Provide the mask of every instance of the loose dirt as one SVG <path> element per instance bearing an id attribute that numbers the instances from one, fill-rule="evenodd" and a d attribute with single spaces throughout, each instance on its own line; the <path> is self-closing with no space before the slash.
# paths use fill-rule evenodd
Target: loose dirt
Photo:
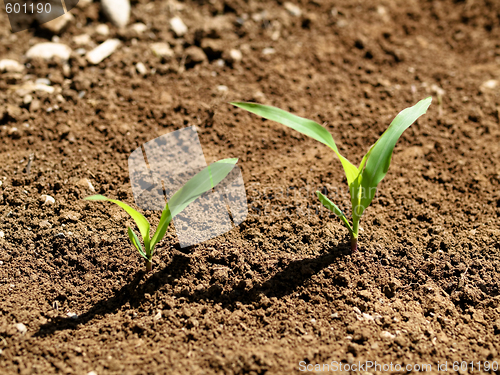
<path id="1" fill-rule="evenodd" d="M 76 20 L 58 38 L 74 50 L 66 68 L 61 61 L 24 60 L 28 47 L 52 37 L 39 31 L 10 32 L 6 13 L 0 13 L 0 56 L 27 63 L 25 73 L 0 73 L 0 229 L 5 234 L 0 240 L 0 372 L 7 374 L 232 374 L 298 374 L 308 364 L 373 362 L 406 366 L 430 364 L 436 374 L 438 362 L 452 372 L 454 362 L 481 363 L 484 372 L 484 361 L 500 363 L 500 231 L 497 223 L 500 212 L 500 6 L 496 1 L 297 1 L 302 15 L 292 16 L 281 1 L 219 1 L 152 2 L 134 0 L 130 24 L 142 21 L 148 29 L 139 34 L 130 27 L 120 31 L 110 25 L 110 36 L 97 35 L 95 26 L 105 21 L 96 2 L 72 12 Z M 81 201 L 93 191 L 133 203 L 127 165 L 130 152 L 155 137 L 190 125 L 196 125 L 207 162 L 238 156 L 250 207 L 246 221 L 226 234 L 187 249 L 180 249 L 172 227 L 158 248 L 152 273 L 145 274 L 142 260 L 128 242 L 126 227 L 134 222 L 114 205 Z M 390 170 L 363 218 L 359 254 L 350 255 L 347 232 L 338 219 L 321 207 L 313 192 L 320 189 L 349 212 L 346 183 L 339 161 L 325 146 L 282 126 L 233 108 L 227 101 L 242 100 L 274 105 L 324 124 L 333 135 L 342 154 L 357 163 L 399 111 L 432 94 L 434 99 L 429 112 L 403 134 L 395 149 Z M 94 44 L 116 36 L 123 45 L 107 59 L 94 67 L 75 51 L 80 47 L 73 38 L 86 32 Z M 36 92 L 28 105 L 16 91 L 25 81 L 48 77 L 55 93 Z M 189 28 L 182 40 L 173 36 L 167 20 L 178 14 Z M 171 59 L 154 56 L 149 45 L 167 41 L 175 53 Z M 231 58 L 230 49 L 241 50 L 242 60 Z M 159 212 L 146 212 L 146 216 L 157 224 Z M 146 75 L 137 73 L 136 63 L 144 63 Z M 44 193 L 56 201 L 44 204 Z M 31 154 L 30 174 L 25 171 Z"/>

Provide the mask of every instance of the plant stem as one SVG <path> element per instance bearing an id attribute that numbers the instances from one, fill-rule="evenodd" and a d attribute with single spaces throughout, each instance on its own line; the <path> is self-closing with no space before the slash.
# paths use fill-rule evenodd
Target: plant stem
<path id="1" fill-rule="evenodd" d="M 351 237 L 351 254 L 354 254 L 358 252 L 358 241 L 357 237 Z"/>
<path id="2" fill-rule="evenodd" d="M 151 272 L 152 270 L 152 262 L 151 260 L 147 260 L 146 263 L 146 272 Z"/>

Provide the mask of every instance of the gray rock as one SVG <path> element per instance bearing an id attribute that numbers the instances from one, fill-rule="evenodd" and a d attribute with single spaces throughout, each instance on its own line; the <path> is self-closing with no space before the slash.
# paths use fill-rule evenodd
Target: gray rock
<path id="1" fill-rule="evenodd" d="M 60 43 L 47 42 L 41 43 L 35 45 L 28 50 L 25 56 L 30 59 L 39 58 L 43 59 L 48 60 L 58 57 L 62 60 L 67 61 L 71 54 L 71 48 L 67 45 Z"/>
<path id="2" fill-rule="evenodd" d="M 103 12 L 110 21 L 116 26 L 120 28 L 126 26 L 129 20 L 130 14 L 130 4 L 129 0 L 101 0 L 101 4 Z"/>

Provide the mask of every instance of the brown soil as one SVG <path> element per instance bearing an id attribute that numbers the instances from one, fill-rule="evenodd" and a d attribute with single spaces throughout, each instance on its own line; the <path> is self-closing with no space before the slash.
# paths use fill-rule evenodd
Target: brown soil
<path id="1" fill-rule="evenodd" d="M 500 361 L 500 192 L 500 86 L 485 88 L 482 82 L 500 78 L 500 3 L 489 0 L 465 1 L 298 1 L 302 16 L 290 16 L 281 1 L 264 2 L 235 0 L 157 2 L 133 1 L 131 23 L 144 22 L 149 29 L 141 35 L 111 27 L 111 35 L 124 41 L 121 49 L 95 67 L 74 53 L 65 78 L 61 62 L 31 61 L 27 73 L 36 78 L 49 78 L 57 93 L 34 95 L 35 105 L 27 106 L 11 87 L 23 83 L 23 73 L 0 74 L 0 181 L 0 228 L 6 236 L 0 239 L 0 373 L 5 374 L 196 374 L 301 374 L 299 364 L 370 361 L 382 364 L 433 364 L 447 362 L 450 373 L 454 361 Z M 128 241 L 125 227 L 133 223 L 117 206 L 80 200 L 92 193 L 81 179 L 88 179 L 98 192 L 133 203 L 126 161 L 131 151 L 159 135 L 195 124 L 208 162 L 227 157 L 239 157 L 251 210 L 244 224 L 224 235 L 188 249 L 180 249 L 172 228 L 160 244 L 152 273 L 145 275 L 143 263 Z M 350 256 L 347 233 L 337 218 L 320 208 L 313 191 L 324 188 L 332 199 L 348 211 L 345 180 L 339 161 L 326 147 L 276 123 L 264 121 L 226 104 L 231 100 L 255 101 L 278 106 L 322 123 L 332 132 L 342 153 L 357 164 L 397 112 L 432 93 L 434 100 L 429 112 L 404 133 L 395 150 L 390 170 L 363 219 L 359 254 Z M 10 33 L 6 13 L 0 13 L 0 57 L 20 60 L 30 45 L 51 37 L 40 32 Z M 104 20 L 96 3 L 73 11 L 76 20 L 59 38 L 76 50 L 72 37 L 87 32 L 96 43 L 107 39 L 92 32 Z M 172 45 L 176 56 L 168 62 L 152 55 L 149 44 L 165 40 Z M 175 39 L 168 28 L 168 19 L 178 13 L 190 29 L 183 39 Z M 138 76 L 134 65 L 140 61 L 156 73 Z M 230 61 L 229 49 L 241 48 L 243 61 Z M 40 195 L 54 196 L 55 205 L 42 205 Z M 148 211 L 147 216 L 157 223 L 160 213 Z M 28 175 L 25 169 L 31 153 L 35 155 Z M 263 48 L 274 47 L 275 54 L 262 55 Z M 28 330 L 22 334 L 15 324 L 23 323 Z M 436 93 L 443 88 L 442 105 Z"/>

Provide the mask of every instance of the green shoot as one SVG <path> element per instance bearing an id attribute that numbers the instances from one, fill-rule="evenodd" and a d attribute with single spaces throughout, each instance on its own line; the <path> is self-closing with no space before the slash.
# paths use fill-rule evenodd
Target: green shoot
<path id="1" fill-rule="evenodd" d="M 172 219 L 189 205 L 206 192 L 212 189 L 226 177 L 234 167 L 238 159 L 223 159 L 212 164 L 201 171 L 193 177 L 171 197 L 162 212 L 158 226 L 152 237 L 150 237 L 150 224 L 142 214 L 126 204 L 120 201 L 108 198 L 102 195 L 92 195 L 83 199 L 90 201 L 108 201 L 116 204 L 127 212 L 135 222 L 138 228 L 142 238 L 143 246 L 134 231 L 129 226 L 128 231 L 128 235 L 131 242 L 146 262 L 146 272 L 152 271 L 152 259 L 155 247 L 163 238 L 167 230 Z"/>
<path id="2" fill-rule="evenodd" d="M 338 216 L 347 228 L 351 237 L 351 253 L 357 252 L 359 225 L 362 214 L 374 198 L 377 186 L 387 173 L 391 161 L 392 153 L 397 141 L 405 130 L 410 126 L 421 116 L 425 114 L 433 98 L 429 97 L 400 112 L 377 141 L 368 151 L 358 167 L 353 164 L 340 154 L 331 134 L 324 128 L 316 122 L 294 115 L 279 108 L 252 103 L 232 102 L 231 104 L 267 119 L 275 121 L 298 131 L 330 147 L 339 158 L 346 175 L 351 198 L 352 214 L 352 226 L 341 210 L 325 196 L 316 190 L 316 194 L 323 205 Z"/>

